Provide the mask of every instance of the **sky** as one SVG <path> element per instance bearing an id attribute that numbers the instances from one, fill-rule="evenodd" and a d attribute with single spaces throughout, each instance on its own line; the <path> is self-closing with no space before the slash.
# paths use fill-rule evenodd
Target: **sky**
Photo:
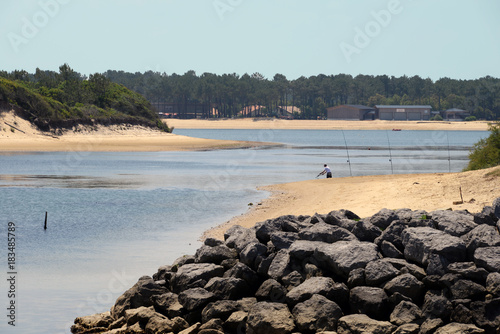
<path id="1" fill-rule="evenodd" d="M 475 79 L 488 75 L 500 78 L 500 1 L 494 0 L 211 0 L 0 0 L 0 70 L 12 71 L 22 69 L 34 74 L 35 69 L 58 71 L 59 66 L 66 63 L 76 71 L 86 75 L 109 70 L 122 70 L 128 72 L 152 71 L 170 74 L 182 74 L 192 69 L 199 75 L 208 72 L 216 74 L 235 73 L 240 75 L 258 72 L 271 80 L 276 73 L 285 75 L 289 80 L 321 74 L 329 75 L 343 73 L 357 75 L 419 76 L 436 80 L 443 77 L 458 79 Z"/>

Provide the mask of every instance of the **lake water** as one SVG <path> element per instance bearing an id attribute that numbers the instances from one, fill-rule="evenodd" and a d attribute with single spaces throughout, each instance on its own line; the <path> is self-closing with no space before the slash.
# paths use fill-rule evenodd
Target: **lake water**
<path id="1" fill-rule="evenodd" d="M 0 154 L 0 202 L 1 242 L 4 273 L 7 277 L 7 223 L 16 223 L 16 328 L 8 326 L 5 314 L 0 324 L 0 333 L 67 333 L 75 317 L 107 311 L 121 293 L 133 285 L 140 276 L 153 274 L 159 266 L 171 263 L 182 254 L 193 254 L 200 245 L 199 238 L 204 231 L 246 211 L 250 202 L 255 203 L 266 197 L 267 193 L 256 190 L 256 186 L 313 179 L 322 169 L 324 162 L 329 164 L 335 177 L 375 174 L 443 172 L 459 171 L 466 166 L 468 150 L 476 141 L 487 136 L 489 132 L 400 131 L 266 130 L 178 130 L 174 133 L 205 138 L 262 141 L 282 143 L 280 147 L 194 152 L 164 152 L 128 153 L 90 152 L 12 153 Z M 1 279 L 1 302 L 6 308 L 8 287 L 5 279 Z M 48 212 L 48 230 L 42 229 L 46 212 Z"/>

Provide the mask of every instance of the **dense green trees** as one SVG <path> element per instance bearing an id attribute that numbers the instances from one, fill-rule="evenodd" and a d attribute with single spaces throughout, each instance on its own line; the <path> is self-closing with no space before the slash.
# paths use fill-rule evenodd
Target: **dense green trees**
<path id="1" fill-rule="evenodd" d="M 325 107 L 343 104 L 360 104 L 372 106 L 378 104 L 430 104 L 434 110 L 445 110 L 451 108 L 459 108 L 467 110 L 478 119 L 500 119 L 500 79 L 489 77 L 472 80 L 457 80 L 444 77 L 434 82 L 430 79 L 417 76 L 407 77 L 360 75 L 354 77 L 345 74 L 312 76 L 308 78 L 300 77 L 294 80 L 288 80 L 283 74 L 277 74 L 271 79 L 267 79 L 260 73 L 238 75 L 233 73 L 220 75 L 205 72 L 198 77 L 195 72 L 190 71 L 182 75 L 151 72 L 133 74 L 120 71 L 108 71 L 104 74 L 112 81 L 119 83 L 146 96 L 153 104 L 160 103 L 200 104 L 203 109 L 203 117 L 223 117 L 250 116 L 237 114 L 246 106 L 253 105 L 263 106 L 256 114 L 263 116 L 273 116 L 277 106 L 294 106 L 303 111 L 297 118 L 311 118 L 324 117 L 326 113 Z M 218 112 L 211 116 L 209 112 L 212 107 Z"/>
<path id="2" fill-rule="evenodd" d="M 500 118 L 500 79 L 487 76 L 473 80 L 461 80 L 442 78 L 434 82 L 428 78 L 402 76 L 398 77 L 383 75 L 360 75 L 353 77 L 347 74 L 327 75 L 322 74 L 306 78 L 302 76 L 294 80 L 288 80 L 283 74 L 275 74 L 271 80 L 258 73 L 238 75 L 234 73 L 220 75 L 209 73 L 198 75 L 192 70 L 181 75 L 161 73 L 150 71 L 143 73 L 132 73 L 110 70 L 102 74 L 93 74 L 88 78 L 74 71 L 67 64 L 60 66 L 59 73 L 37 69 L 35 74 L 30 74 L 25 71 L 4 72 L 0 71 L 0 76 L 26 83 L 43 96 L 72 107 L 77 103 L 89 104 L 103 109 L 112 108 L 122 108 L 131 109 L 131 105 L 116 95 L 119 90 L 113 83 L 117 83 L 143 95 L 154 107 L 164 103 L 174 103 L 180 107 L 180 117 L 186 117 L 189 106 L 196 105 L 196 115 L 202 117 L 246 117 L 255 115 L 262 116 L 276 116 L 277 106 L 293 106 L 300 109 L 302 113 L 295 113 L 295 117 L 311 119 L 326 117 L 326 107 L 344 104 L 359 104 L 371 106 L 378 104 L 430 104 L 434 110 L 445 110 L 451 108 L 459 108 L 467 110 L 478 119 L 496 120 Z M 247 106 L 258 106 L 256 111 L 252 114 Z M 141 111 L 128 110 L 133 113 Z"/>
<path id="3" fill-rule="evenodd" d="M 489 125 L 490 136 L 486 138 L 481 140 L 475 144 L 473 149 L 469 155 L 469 163 L 465 170 L 474 170 L 492 167 L 500 165 L 500 123 L 493 123 Z"/>
<path id="4" fill-rule="evenodd" d="M 61 127 L 71 127 L 77 123 L 90 124 L 98 123 L 109 124 L 130 123 L 158 127 L 165 131 L 169 131 L 168 127 L 160 121 L 149 101 L 140 94 L 134 92 L 122 85 L 112 82 L 106 75 L 97 73 L 91 75 L 87 78 L 71 69 L 69 65 L 65 64 L 59 67 L 59 72 L 43 71 L 37 68 L 35 74 L 30 74 L 25 71 L 0 72 L 0 102 L 21 107 L 27 118 L 44 130 Z"/>

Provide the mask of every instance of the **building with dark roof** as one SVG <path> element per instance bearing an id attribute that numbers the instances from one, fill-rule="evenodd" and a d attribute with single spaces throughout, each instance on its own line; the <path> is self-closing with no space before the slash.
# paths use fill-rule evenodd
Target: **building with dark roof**
<path id="1" fill-rule="evenodd" d="M 446 120 L 451 121 L 463 121 L 466 117 L 471 116 L 469 112 L 465 110 L 456 108 L 450 108 L 452 109 L 448 109 L 445 111 L 441 112 L 441 116 Z"/>
<path id="2" fill-rule="evenodd" d="M 418 120 L 429 120 L 431 117 L 431 105 L 376 105 L 379 117 L 382 120 L 409 120 L 413 121 Z"/>
<path id="3" fill-rule="evenodd" d="M 373 120 L 377 118 L 377 114 L 375 108 L 362 105 L 338 105 L 340 106 L 331 107 L 327 108 L 327 119 L 332 120 Z"/>

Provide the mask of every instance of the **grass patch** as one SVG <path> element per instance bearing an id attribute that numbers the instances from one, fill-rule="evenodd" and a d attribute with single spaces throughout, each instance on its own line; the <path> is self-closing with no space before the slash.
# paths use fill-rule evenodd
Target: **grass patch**
<path id="1" fill-rule="evenodd" d="M 494 177 L 500 177 L 500 167 L 492 171 L 487 173 L 485 176 Z"/>

